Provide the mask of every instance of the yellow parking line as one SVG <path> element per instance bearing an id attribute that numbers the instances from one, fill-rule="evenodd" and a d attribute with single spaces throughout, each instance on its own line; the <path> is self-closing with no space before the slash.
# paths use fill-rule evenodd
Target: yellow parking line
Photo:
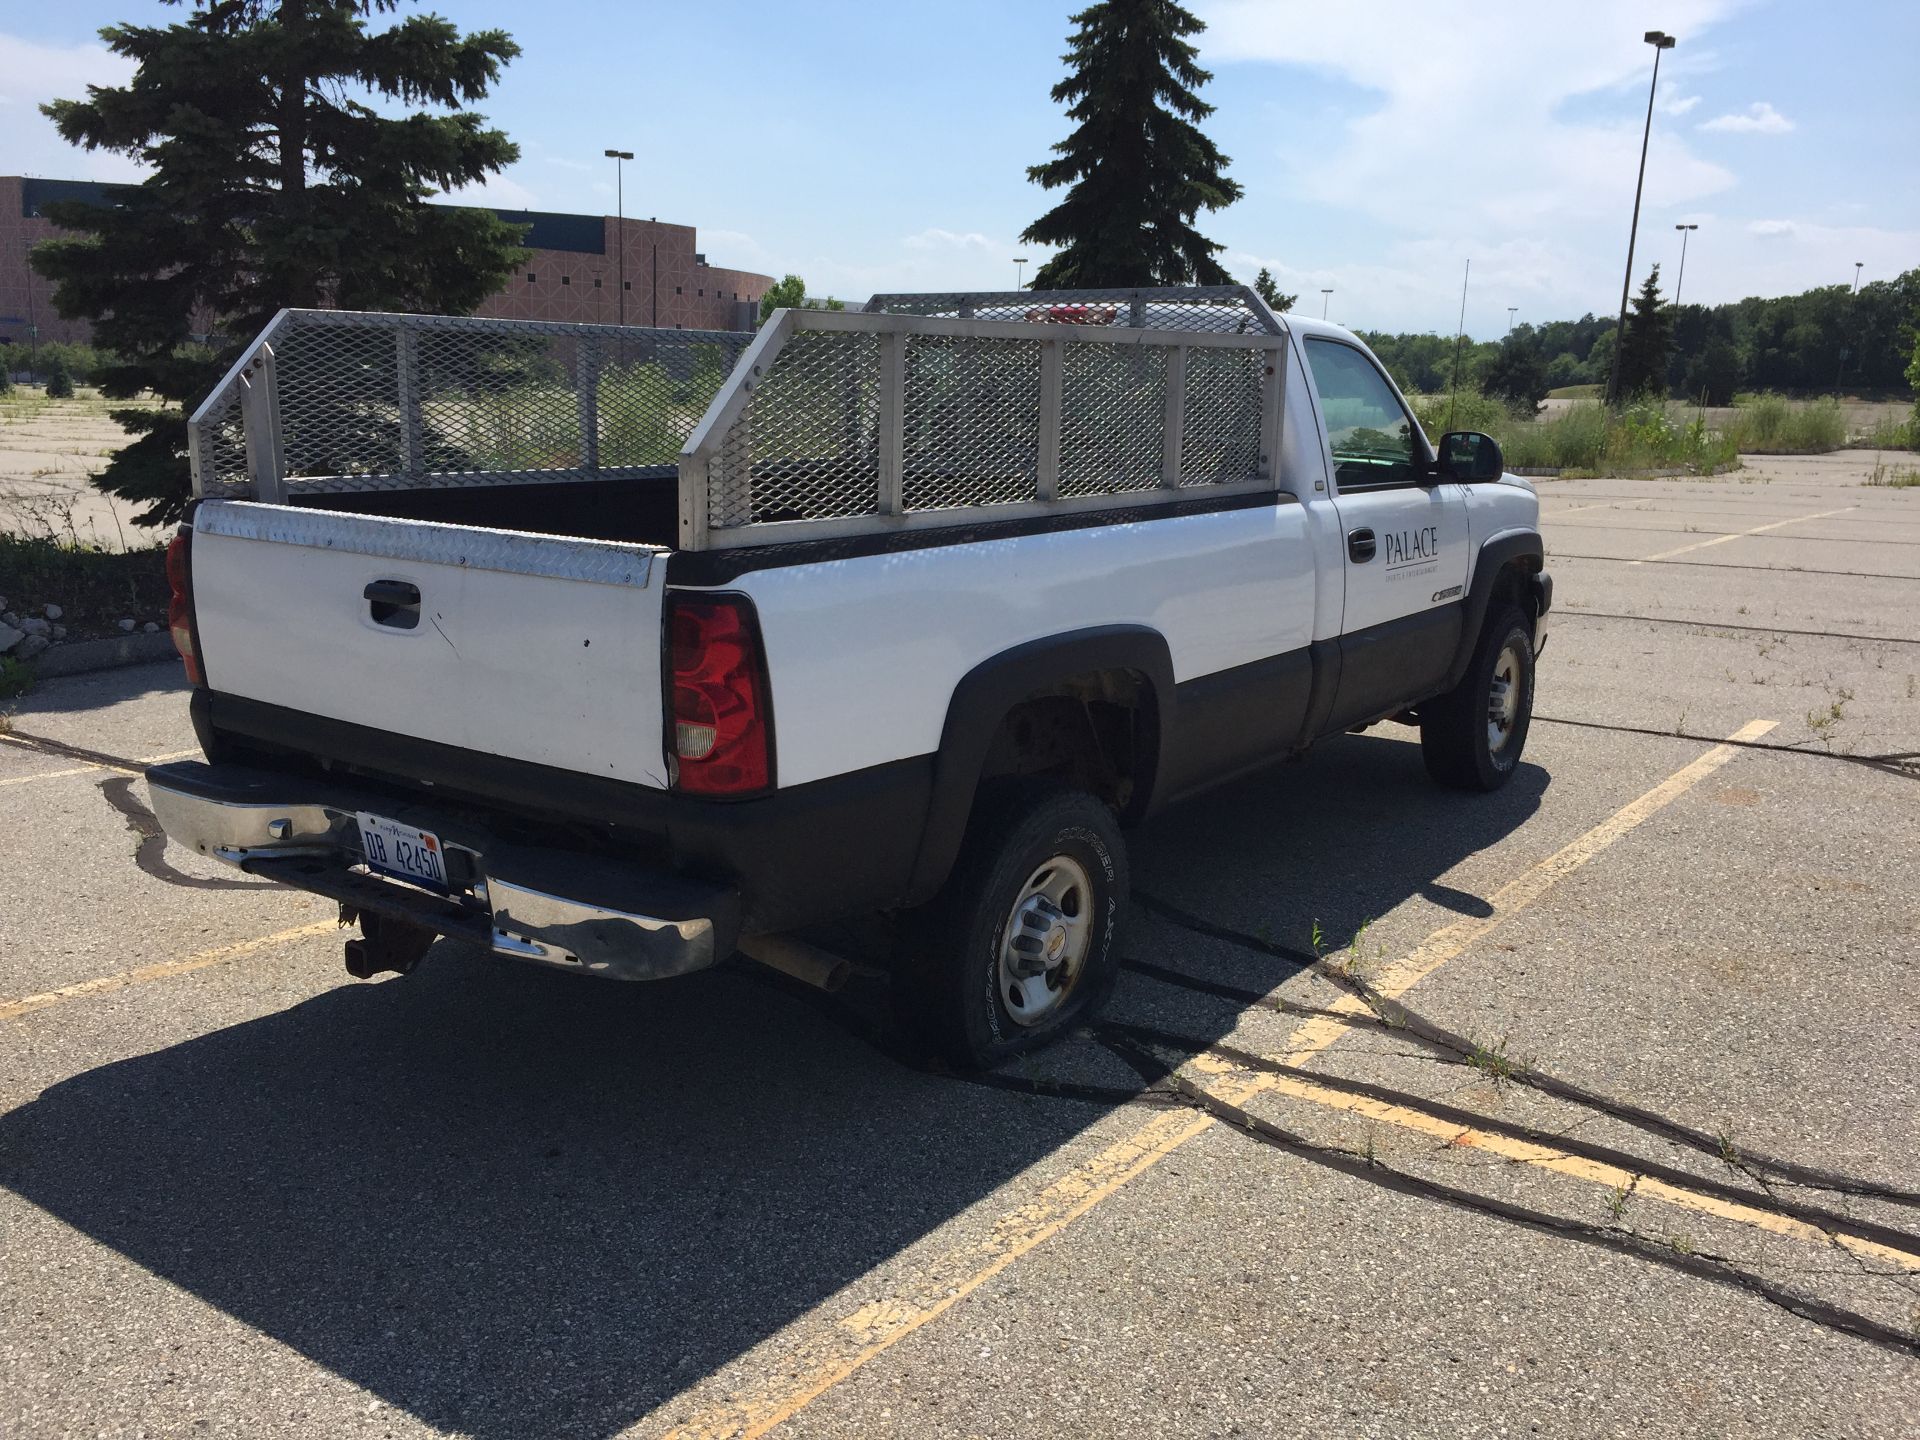
<path id="1" fill-rule="evenodd" d="M 1829 1232 L 1803 1220 L 1685 1188 L 1629 1169 L 1461 1124 L 1413 1108 L 1339 1090 L 1294 1076 L 1273 1076 L 1264 1088 L 1274 1094 L 1349 1113 L 1431 1137 L 1445 1144 L 1477 1149 L 1501 1158 L 1579 1179 L 1612 1191 L 1630 1189 L 1635 1199 L 1649 1199 L 1814 1244 L 1836 1243 L 1851 1252 L 1920 1273 L 1920 1255 L 1839 1231 Z M 1205 1053 L 1194 1060 L 1194 1068 L 1216 1074 L 1233 1072 L 1229 1062 Z"/>
<path id="2" fill-rule="evenodd" d="M 144 774 L 144 767 L 200 755 L 197 749 L 155 756 L 126 765 L 90 761 L 74 767 L 22 776 L 0 778 L 0 787 L 86 774 L 98 770 L 105 769 L 136 776 Z M 0 736 L 0 742 L 35 755 L 59 755 L 57 751 L 46 750 L 9 737 Z"/>
<path id="3" fill-rule="evenodd" d="M 338 921 L 330 919 L 219 947 L 178 960 L 162 962 L 88 980 L 8 1001 L 0 999 L 0 1020 L 12 1019 L 69 1001 L 168 978 L 215 966 L 281 944 L 338 930 Z"/>
<path id="4" fill-rule="evenodd" d="M 1034 1199 L 998 1220 L 989 1239 L 940 1257 L 894 1286 L 893 1295 L 867 1303 L 812 1334 L 729 1397 L 684 1418 L 666 1440 L 753 1440 L 784 1422 L 860 1368 L 936 1318 L 1144 1172 L 1219 1123 L 1210 1115 L 1159 1114 L 1130 1136 L 1044 1188 Z M 1381 976 L 1374 988 L 1390 1000 L 1397 997 L 1741 753 L 1738 745 L 1723 742 L 1498 891 L 1489 914 L 1445 926 Z M 1297 1029 L 1285 1048 L 1288 1062 L 1297 1066 L 1328 1048 L 1348 1027 L 1343 1019 L 1314 1018 Z M 1280 1077 L 1266 1073 L 1228 1080 L 1213 1093 L 1236 1106 L 1275 1086 Z M 1778 723 L 1755 719 L 1728 738 L 1736 742 L 1756 739 Z M 1341 1008 L 1352 1014 L 1366 1011 L 1354 1000 Z"/>
<path id="5" fill-rule="evenodd" d="M 1713 546 L 1764 533 L 1790 525 L 1841 515 L 1857 508 L 1856 506 L 1845 506 L 1837 509 L 1784 519 L 1735 533 L 1719 535 L 1709 539 L 1688 544 L 1628 562 L 1635 565 L 1663 560 Z"/>

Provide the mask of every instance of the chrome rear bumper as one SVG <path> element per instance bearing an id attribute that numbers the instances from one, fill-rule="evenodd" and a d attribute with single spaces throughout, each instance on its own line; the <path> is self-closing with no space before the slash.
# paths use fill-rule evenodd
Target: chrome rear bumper
<path id="1" fill-rule="evenodd" d="M 414 803 L 238 766 L 181 762 L 146 771 L 154 815 L 171 840 L 242 870 L 482 944 L 504 955 L 617 979 L 657 979 L 705 968 L 732 953 L 737 935 L 738 898 L 733 890 L 605 857 L 508 843 L 475 824 Z M 443 841 L 452 893 L 444 897 L 368 872 L 361 853 L 356 813 L 364 810 L 432 830 Z"/>

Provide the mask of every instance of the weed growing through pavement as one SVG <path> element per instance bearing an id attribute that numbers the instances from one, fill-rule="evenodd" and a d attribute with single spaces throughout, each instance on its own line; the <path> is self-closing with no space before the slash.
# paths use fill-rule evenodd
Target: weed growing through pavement
<path id="1" fill-rule="evenodd" d="M 0 700 L 10 700 L 23 695 L 33 687 L 36 679 L 35 669 L 30 663 L 9 657 L 0 657 Z M 5 733 L 10 726 L 10 717 L 0 713 L 0 733 Z"/>
<path id="2" fill-rule="evenodd" d="M 1497 1086 L 1513 1079 L 1520 1067 L 1507 1053 L 1508 1040 L 1503 1036 L 1497 1043 L 1490 1047 L 1476 1041 L 1468 1058 L 1468 1064 L 1486 1075 Z"/>
<path id="3" fill-rule="evenodd" d="M 1613 1221 L 1617 1224 L 1622 1222 L 1631 1190 L 1627 1184 L 1621 1184 L 1614 1189 L 1607 1202 L 1607 1209 Z"/>

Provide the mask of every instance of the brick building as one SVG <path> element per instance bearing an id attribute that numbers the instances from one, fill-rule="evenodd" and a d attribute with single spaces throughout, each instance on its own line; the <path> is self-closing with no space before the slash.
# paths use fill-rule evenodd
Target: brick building
<path id="1" fill-rule="evenodd" d="M 479 313 L 503 318 L 617 323 L 622 292 L 620 242 L 624 237 L 626 324 L 692 329 L 754 329 L 758 301 L 773 282 L 770 276 L 709 265 L 698 250 L 695 227 L 627 218 L 623 229 L 614 217 L 496 210 L 508 222 L 529 226 L 524 242 L 533 254 Z M 91 331 L 87 322 L 62 320 L 51 308 L 49 283 L 28 268 L 27 251 L 56 231 L 39 211 L 54 200 L 105 200 L 113 188 L 92 183 L 0 176 L 0 341 L 25 345 L 34 324 L 42 341 L 86 341 Z"/>

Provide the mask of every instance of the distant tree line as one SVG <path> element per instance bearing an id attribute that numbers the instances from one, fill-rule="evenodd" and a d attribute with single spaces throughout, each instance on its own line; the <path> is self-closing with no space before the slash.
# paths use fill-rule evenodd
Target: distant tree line
<path id="1" fill-rule="evenodd" d="M 1862 286 L 1856 295 L 1847 284 L 1821 287 L 1791 296 L 1746 299 L 1716 306 L 1670 306 L 1660 299 L 1657 266 L 1637 295 L 1628 326 L 1629 352 L 1624 394 L 1649 391 L 1722 404 L 1736 391 L 1907 393 L 1920 313 L 1920 269 Z M 1579 319 L 1517 325 L 1504 339 L 1465 344 L 1460 361 L 1461 385 L 1521 401 L 1565 386 L 1606 385 L 1615 354 L 1615 320 L 1588 314 Z M 1369 331 L 1362 337 L 1410 393 L 1437 393 L 1449 387 L 1454 359 L 1453 336 Z M 1633 344 L 1637 329 L 1648 343 Z"/>

